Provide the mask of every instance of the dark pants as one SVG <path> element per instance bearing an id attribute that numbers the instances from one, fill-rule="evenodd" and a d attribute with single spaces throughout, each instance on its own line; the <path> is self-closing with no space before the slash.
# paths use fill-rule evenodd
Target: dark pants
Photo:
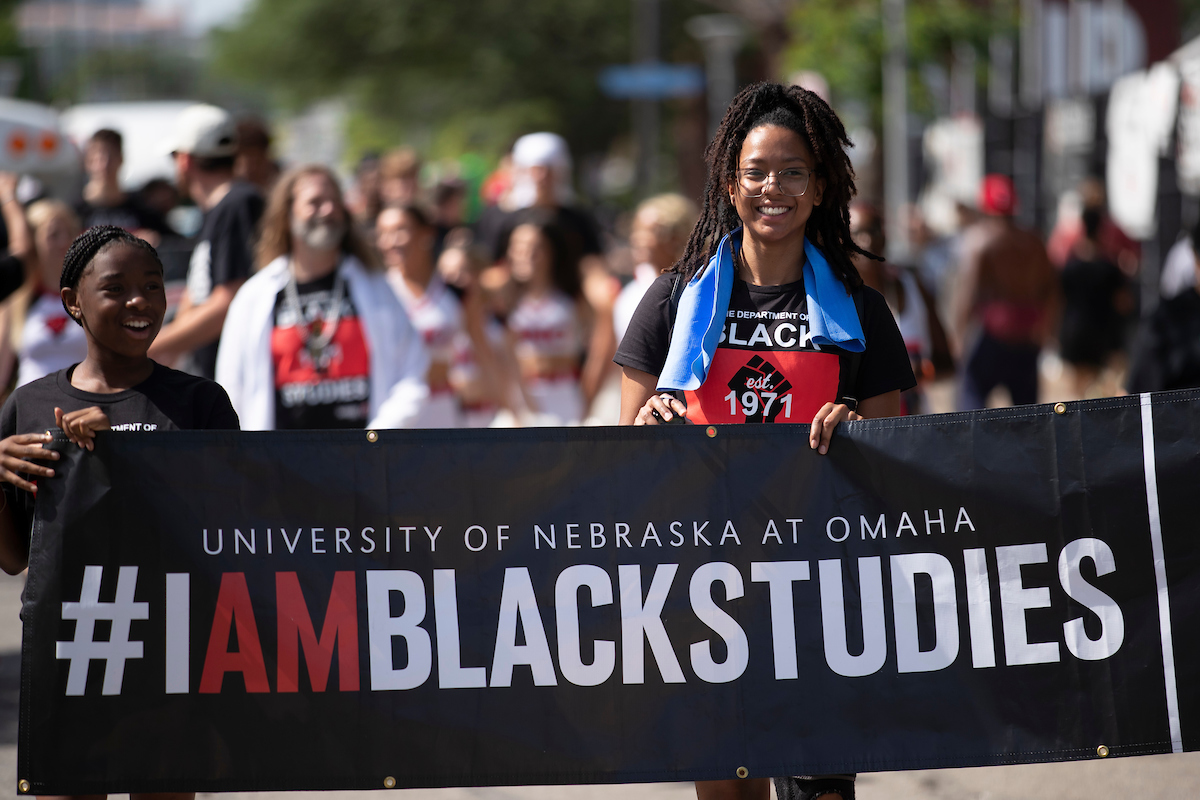
<path id="1" fill-rule="evenodd" d="M 844 800 L 855 800 L 855 775 L 828 775 L 826 776 L 808 776 L 775 778 L 774 781 L 778 800 L 814 800 L 828 794 L 839 796 Z"/>
<path id="2" fill-rule="evenodd" d="M 985 408 L 988 394 L 998 386 L 1005 386 L 1011 395 L 1014 405 L 1034 404 L 1038 399 L 1038 357 L 1041 346 L 1033 344 L 1013 344 L 1002 342 L 984 333 L 979 338 L 968 357 L 963 372 L 960 403 L 961 410 Z"/>

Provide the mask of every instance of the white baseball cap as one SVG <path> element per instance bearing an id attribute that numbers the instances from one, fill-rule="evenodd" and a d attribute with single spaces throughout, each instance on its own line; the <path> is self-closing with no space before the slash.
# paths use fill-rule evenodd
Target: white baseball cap
<path id="1" fill-rule="evenodd" d="M 221 158 L 235 155 L 237 151 L 237 136 L 235 119 L 227 111 L 215 106 L 204 104 L 198 104 L 187 108 L 177 117 L 175 133 L 168 148 L 168 153 L 180 152 L 202 158 Z"/>

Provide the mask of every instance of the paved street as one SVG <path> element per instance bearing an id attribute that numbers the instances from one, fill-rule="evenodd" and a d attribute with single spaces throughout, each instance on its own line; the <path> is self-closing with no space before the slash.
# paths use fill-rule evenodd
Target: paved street
<path id="1" fill-rule="evenodd" d="M 1036 797 L 1051 800 L 1096 800 L 1103 797 L 1125 800 L 1176 800 L 1200 798 L 1200 752 L 1173 756 L 1156 756 L 1058 764 L 872 774 L 859 776 L 859 800 L 1023 800 Z M 541 800 L 644 800 L 693 800 L 691 785 L 674 783 L 619 786 L 515 787 L 320 793 L 320 800 Z M 16 744 L 19 680 L 20 623 L 18 617 L 22 579 L 0 575 L 0 782 L 8 796 L 16 796 Z M 223 800 L 301 800 L 298 793 L 223 794 Z"/>

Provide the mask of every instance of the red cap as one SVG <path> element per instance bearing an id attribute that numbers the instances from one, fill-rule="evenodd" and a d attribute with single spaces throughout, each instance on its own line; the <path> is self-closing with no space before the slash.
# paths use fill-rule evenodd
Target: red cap
<path id="1" fill-rule="evenodd" d="M 983 179 L 980 189 L 978 202 L 979 210 L 989 215 L 998 216 L 1011 216 L 1015 213 L 1017 204 L 1013 182 L 1008 176 L 999 174 L 989 174 Z"/>

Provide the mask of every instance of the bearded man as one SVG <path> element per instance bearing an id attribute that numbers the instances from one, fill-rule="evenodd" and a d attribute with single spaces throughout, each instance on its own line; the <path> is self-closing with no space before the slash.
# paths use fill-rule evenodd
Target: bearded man
<path id="1" fill-rule="evenodd" d="M 221 338 L 215 378 L 227 391 L 245 430 L 411 427 L 418 417 L 428 393 L 425 381 L 429 356 L 380 268 L 376 255 L 354 229 L 335 176 L 324 166 L 305 166 L 283 175 L 270 196 L 257 249 L 258 272 L 245 283 L 232 302 Z"/>

